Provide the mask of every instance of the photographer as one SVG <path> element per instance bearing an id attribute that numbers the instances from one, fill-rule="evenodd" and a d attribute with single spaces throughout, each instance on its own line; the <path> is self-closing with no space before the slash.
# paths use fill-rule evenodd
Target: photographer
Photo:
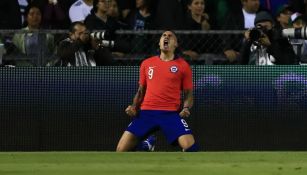
<path id="1" fill-rule="evenodd" d="M 90 34 L 87 29 L 85 25 L 81 22 L 75 22 L 71 24 L 69 38 L 66 39 L 60 42 L 57 52 L 58 59 L 55 63 L 51 63 L 51 65 L 58 66 L 96 66 L 97 59 L 103 59 L 104 64 L 108 65 L 112 64 L 112 60 L 108 60 L 111 54 L 108 50 L 101 47 L 102 41 L 95 38 L 94 34 Z M 103 33 L 96 33 L 95 35 L 101 34 Z"/>
<path id="2" fill-rule="evenodd" d="M 244 43 L 241 50 L 241 54 L 240 63 L 243 64 L 266 65 L 283 65 L 298 64 L 298 58 L 293 49 L 287 38 L 283 38 L 281 35 L 281 32 L 274 28 L 274 23 L 273 19 L 269 13 L 265 11 L 260 11 L 262 12 L 257 13 L 254 23 L 256 27 L 248 30 L 244 34 Z"/>
<path id="3" fill-rule="evenodd" d="M 300 62 L 302 63 L 306 63 L 307 61 L 307 40 L 303 37 L 293 37 L 295 38 L 289 37 L 291 43 L 295 52 L 300 58 Z M 291 25 L 295 31 L 296 30 L 301 31 L 305 31 L 304 29 L 306 26 L 306 21 L 305 17 L 301 14 L 297 12 L 291 15 Z M 291 30 L 291 28 L 287 29 L 290 30 Z M 286 37 L 288 37 L 287 34 Z M 302 36 L 301 34 L 300 36 Z"/>

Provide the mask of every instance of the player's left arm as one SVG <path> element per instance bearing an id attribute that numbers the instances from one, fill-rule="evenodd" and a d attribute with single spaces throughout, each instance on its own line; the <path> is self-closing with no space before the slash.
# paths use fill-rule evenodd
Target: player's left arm
<path id="1" fill-rule="evenodd" d="M 184 65 L 183 79 L 182 84 L 184 96 L 183 107 L 180 113 L 178 114 L 182 117 L 186 117 L 190 116 L 190 109 L 192 108 L 193 104 L 193 85 L 192 76 L 192 72 L 191 68 L 188 63 L 185 62 Z"/>
<path id="2" fill-rule="evenodd" d="M 193 94 L 193 90 L 191 89 L 187 90 L 182 91 L 184 92 L 184 100 L 183 104 L 184 104 L 182 109 L 180 113 L 178 114 L 182 117 L 189 117 L 190 115 L 190 109 L 192 108 L 194 99 Z"/>

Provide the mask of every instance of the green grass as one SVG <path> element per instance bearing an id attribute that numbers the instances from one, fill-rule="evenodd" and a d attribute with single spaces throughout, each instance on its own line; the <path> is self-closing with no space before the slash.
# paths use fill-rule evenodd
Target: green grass
<path id="1" fill-rule="evenodd" d="M 167 153 L 162 152 L 144 153 L 137 152 L 133 153 L 89 152 L 30 152 L 18 153 L 2 152 L 0 155 L 0 175 L 146 175 L 214 175 L 307 175 L 307 152 L 212 152 L 190 153 L 173 152 Z"/>

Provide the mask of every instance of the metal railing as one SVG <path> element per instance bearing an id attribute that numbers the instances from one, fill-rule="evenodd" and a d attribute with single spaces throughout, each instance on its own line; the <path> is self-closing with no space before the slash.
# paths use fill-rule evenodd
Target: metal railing
<path id="1" fill-rule="evenodd" d="M 185 51 L 190 50 L 195 51 L 198 55 L 195 57 L 183 54 L 184 57 L 192 63 L 199 64 L 229 64 L 223 53 L 225 46 L 225 40 L 227 39 L 233 41 L 232 46 L 238 48 L 240 44 L 238 38 L 243 37 L 243 31 L 237 30 L 210 30 L 208 31 L 175 31 L 179 41 L 181 51 Z M 51 53 L 47 53 L 45 47 L 47 47 L 44 39 L 38 39 L 39 43 L 33 44 L 37 54 L 28 54 L 26 50 L 19 49 L 24 47 L 25 42 L 20 41 L 16 43 L 13 37 L 25 35 L 30 32 L 22 30 L 0 30 L 0 36 L 5 46 L 5 50 L 2 59 L 4 63 L 15 64 L 18 66 L 44 66 L 56 58 L 56 54 L 57 46 L 60 41 L 68 37 L 68 30 L 39 30 L 32 32 L 37 34 L 40 37 L 48 35 L 53 36 Z M 135 65 L 140 63 L 140 61 L 147 57 L 154 55 L 158 53 L 158 41 L 163 31 L 159 30 L 146 30 L 142 31 L 122 30 L 117 30 L 114 40 L 116 41 L 125 42 L 129 47 L 128 52 L 124 52 L 113 50 L 113 56 L 116 63 L 120 65 Z M 21 43 L 20 47 L 15 45 Z"/>

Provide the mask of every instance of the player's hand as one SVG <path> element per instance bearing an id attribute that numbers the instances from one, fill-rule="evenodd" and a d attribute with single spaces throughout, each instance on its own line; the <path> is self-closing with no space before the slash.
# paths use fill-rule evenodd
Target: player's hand
<path id="1" fill-rule="evenodd" d="M 190 115 L 190 113 L 189 108 L 183 108 L 181 112 L 178 114 L 183 118 L 191 116 Z"/>
<path id="2" fill-rule="evenodd" d="M 125 110 L 126 114 L 131 117 L 132 117 L 136 116 L 137 112 L 136 107 L 131 105 L 129 105 Z"/>

